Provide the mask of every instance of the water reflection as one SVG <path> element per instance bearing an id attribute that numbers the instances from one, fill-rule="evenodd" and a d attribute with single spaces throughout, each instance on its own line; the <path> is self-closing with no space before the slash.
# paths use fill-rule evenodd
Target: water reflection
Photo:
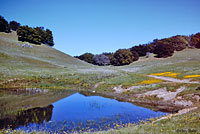
<path id="1" fill-rule="evenodd" d="M 45 107 L 66 97 L 71 95 L 75 93 L 75 91 L 68 90 L 64 91 L 53 91 L 45 93 L 39 93 L 35 94 L 30 91 L 19 89 L 0 89 L 0 119 L 2 119 L 8 116 L 11 117 L 12 115 L 12 117 L 17 115 L 18 111 L 24 110 L 41 107 Z"/>
<path id="2" fill-rule="evenodd" d="M 28 109 L 28 110 L 18 112 L 16 116 L 14 117 L 10 116 L 12 117 L 7 117 L 3 119 L 0 119 L 0 129 L 7 128 L 8 128 L 9 125 L 9 128 L 14 129 L 18 128 L 20 126 L 27 126 L 31 123 L 35 123 L 39 124 L 41 123 L 50 121 L 52 117 L 53 109 L 53 105 L 49 105 L 49 106 L 41 108 L 37 107 L 39 108 Z"/>
<path id="3" fill-rule="evenodd" d="M 46 104 L 48 102 L 43 100 L 49 100 L 50 96 L 51 96 L 49 103 L 52 103 L 46 107 L 40 107 L 32 108 L 19 112 L 15 115 L 11 114 L 0 119 L 0 129 L 7 128 L 9 124 L 11 129 L 23 130 L 27 132 L 31 132 L 36 130 L 39 131 L 43 131 L 61 133 L 64 131 L 70 132 L 75 131 L 82 131 L 93 130 L 91 131 L 105 130 L 116 127 L 116 124 L 121 125 L 132 123 L 137 123 L 141 120 L 146 120 L 150 118 L 159 117 L 168 113 L 159 112 L 159 111 L 156 112 L 149 109 L 137 106 L 127 102 L 121 102 L 114 99 L 106 98 L 99 96 L 89 96 L 78 93 L 70 92 L 65 92 L 61 93 L 59 92 L 56 94 L 51 94 L 39 97 L 36 97 L 35 101 L 30 101 L 33 103 L 42 101 L 40 102 Z M 57 95 L 58 100 L 53 102 L 53 101 Z M 27 104 L 31 104 L 29 100 Z M 24 101 L 18 101 L 22 103 Z M 4 104 L 5 106 L 10 104 Z"/>

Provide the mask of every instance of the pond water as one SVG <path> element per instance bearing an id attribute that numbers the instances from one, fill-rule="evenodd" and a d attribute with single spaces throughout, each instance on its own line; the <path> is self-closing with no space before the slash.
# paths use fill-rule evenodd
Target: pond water
<path id="1" fill-rule="evenodd" d="M 86 96 L 82 94 L 78 93 L 73 93 L 73 94 L 59 100 L 45 107 L 38 107 L 18 112 L 14 117 L 7 117 L 0 120 L 0 128 L 7 127 L 9 124 L 12 129 L 23 130 L 27 132 L 30 132 L 34 130 L 42 131 L 55 132 L 62 133 L 63 131 L 68 132 L 79 131 L 91 131 L 106 130 L 110 128 L 115 128 L 121 126 L 127 125 L 129 123 L 139 123 L 139 121 L 162 116 L 168 114 L 163 112 L 157 111 L 153 111 L 149 109 L 137 106 L 131 103 L 125 102 L 121 102 L 114 99 L 106 98 L 99 96 Z"/>

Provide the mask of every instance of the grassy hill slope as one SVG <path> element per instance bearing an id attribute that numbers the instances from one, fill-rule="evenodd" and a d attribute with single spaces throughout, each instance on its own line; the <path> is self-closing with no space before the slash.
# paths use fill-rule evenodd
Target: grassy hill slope
<path id="1" fill-rule="evenodd" d="M 0 67 L 1 73 L 8 75 L 24 75 L 34 73 L 50 72 L 49 73 L 57 71 L 69 71 L 73 69 L 74 70 L 78 68 L 82 68 L 91 66 L 89 64 L 72 57 L 62 52 L 50 47 L 43 44 L 41 45 L 36 45 L 29 43 L 25 42 L 21 42 L 17 40 L 17 37 L 15 32 L 9 33 L 9 34 L 0 32 L 0 37 Z M 32 46 L 34 48 L 24 47 L 23 47 L 17 44 L 28 44 Z"/>
<path id="2" fill-rule="evenodd" d="M 100 85 L 99 90 L 103 89 L 107 90 L 119 85 L 130 86 L 134 85 L 135 83 L 139 83 L 145 80 L 149 80 L 149 77 L 146 76 L 153 73 L 159 73 L 168 72 L 177 73 L 177 78 L 182 78 L 186 75 L 193 75 L 200 74 L 200 53 L 199 49 L 186 49 L 180 52 L 176 52 L 172 57 L 166 58 L 155 58 L 153 54 L 148 58 L 142 57 L 137 61 L 129 65 L 116 67 L 117 66 L 105 66 L 103 67 L 95 66 L 79 60 L 55 49 L 45 45 L 35 45 L 30 43 L 17 41 L 17 37 L 15 32 L 7 34 L 8 33 L 0 33 L 0 77 L 1 83 L 6 83 L 9 87 L 9 84 L 4 81 L 4 79 L 23 78 L 29 80 L 33 83 L 38 83 L 31 86 L 38 86 L 38 85 L 47 87 L 54 86 L 58 86 L 75 85 L 87 88 L 92 88 L 96 83 L 100 82 L 104 82 L 103 87 Z M 25 48 L 16 44 L 28 44 L 34 47 L 32 48 Z M 21 81 L 21 83 L 27 83 L 27 81 Z M 10 86 L 14 83 L 10 82 Z M 198 80 L 200 78 L 193 78 Z"/>
<path id="3" fill-rule="evenodd" d="M 194 106 L 199 106 L 199 101 L 194 98 L 194 95 L 200 96 L 200 91 L 196 90 L 200 85 L 200 49 L 186 49 L 180 52 L 176 52 L 172 57 L 166 58 L 155 58 L 153 54 L 148 58 L 142 57 L 137 61 L 129 65 L 116 67 L 117 66 L 109 66 L 101 67 L 88 64 L 72 57 L 46 45 L 36 45 L 24 42 L 17 41 L 16 33 L 13 32 L 8 34 L 4 33 L 0 33 L 0 88 L 19 87 L 36 87 L 48 89 L 53 88 L 73 89 L 78 88 L 89 90 L 108 96 L 124 98 L 131 100 L 134 99 L 135 95 L 144 93 L 148 91 L 155 90 L 166 87 L 168 91 L 173 92 L 183 86 L 187 88 L 184 91 L 178 94 L 175 99 L 181 98 L 182 101 L 191 100 L 194 104 Z M 167 120 L 159 121 L 154 124 L 151 122 L 135 126 L 136 125 L 116 130 L 104 131 L 98 133 L 133 133 L 131 132 L 140 133 L 177 133 L 179 129 L 188 130 L 193 129 L 198 133 L 200 132 L 199 127 L 199 109 L 194 112 L 175 117 L 169 118 Z M 147 75 L 152 75 L 153 73 L 160 76 L 182 80 L 184 79 L 197 82 L 199 83 L 179 83 L 151 78 Z M 148 96 L 141 99 L 152 101 L 160 101 L 156 96 Z M 25 48 L 16 45 L 25 43 L 30 45 L 34 48 Z M 117 94 L 113 89 L 115 87 L 121 87 L 118 89 L 126 91 Z M 133 86 L 137 86 L 140 88 L 135 88 L 128 90 L 127 89 Z M 51 95 L 46 97 L 51 99 Z M 189 75 L 190 77 L 185 77 Z"/>

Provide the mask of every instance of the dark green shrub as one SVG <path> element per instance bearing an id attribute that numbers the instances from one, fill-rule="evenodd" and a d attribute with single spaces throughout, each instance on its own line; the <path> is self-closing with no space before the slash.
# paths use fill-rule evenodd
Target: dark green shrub
<path id="1" fill-rule="evenodd" d="M 25 41 L 36 44 L 41 44 L 41 39 L 39 35 L 36 30 L 30 27 L 26 26 L 20 26 L 17 31 L 18 39 L 20 41 Z"/>
<path id="2" fill-rule="evenodd" d="M 94 60 L 93 59 L 94 55 L 90 53 L 85 53 L 79 56 L 77 56 L 75 57 L 81 60 L 85 61 L 89 63 L 94 64 Z"/>
<path id="3" fill-rule="evenodd" d="M 147 51 L 148 53 L 150 50 L 148 46 L 146 45 L 138 45 L 140 46 L 135 46 L 130 49 L 130 51 L 135 52 L 137 52 L 140 57 L 143 56 L 145 56 Z"/>
<path id="4" fill-rule="evenodd" d="M 195 47 L 199 49 L 200 49 L 200 42 L 198 43 L 197 43 Z"/>
<path id="5" fill-rule="evenodd" d="M 200 33 L 198 33 L 196 34 L 191 36 L 191 43 L 190 41 L 191 46 L 193 46 L 197 48 L 199 47 L 197 46 L 200 41 Z"/>
<path id="6" fill-rule="evenodd" d="M 134 57 L 132 53 L 130 53 L 132 52 L 126 49 L 121 49 L 117 51 L 116 51 L 111 59 L 111 61 L 110 61 L 112 65 L 118 66 L 123 65 L 127 65 L 133 62 Z"/>
<path id="7" fill-rule="evenodd" d="M 51 30 L 47 29 L 46 28 L 45 39 L 43 43 L 46 44 L 51 45 L 49 46 L 54 46 L 53 35 Z"/>
<path id="8" fill-rule="evenodd" d="M 137 61 L 139 58 L 139 54 L 135 51 L 131 51 L 133 55 L 133 61 Z"/>
<path id="9" fill-rule="evenodd" d="M 20 25 L 21 24 L 15 21 L 11 21 L 9 24 L 11 29 L 14 31 L 16 31 Z"/>
<path id="10" fill-rule="evenodd" d="M 4 32 L 9 33 L 10 32 L 10 28 L 8 23 L 7 20 L 4 19 L 4 17 L 0 16 L 0 32 Z"/>
<path id="11" fill-rule="evenodd" d="M 52 31 L 51 31 L 48 29 L 46 29 L 46 31 L 39 27 L 33 28 L 26 26 L 20 26 L 20 28 L 19 26 L 17 30 L 18 40 L 21 41 L 25 41 L 36 44 L 40 44 L 42 43 L 52 46 L 54 45 Z"/>
<path id="12" fill-rule="evenodd" d="M 171 44 L 174 48 L 176 51 L 181 51 L 185 49 L 189 44 L 189 38 L 186 36 L 182 36 L 178 35 L 176 36 L 172 36 L 174 37 L 166 38 L 159 41 L 162 42 L 160 41 L 164 42 L 166 44 Z"/>
<path id="13" fill-rule="evenodd" d="M 158 55 L 155 57 L 161 58 L 165 58 L 173 55 L 174 54 L 174 50 L 175 50 L 172 44 L 170 44 L 163 42 L 159 42 L 159 41 L 155 44 L 157 44 L 154 51 L 155 52 L 153 53 Z"/>

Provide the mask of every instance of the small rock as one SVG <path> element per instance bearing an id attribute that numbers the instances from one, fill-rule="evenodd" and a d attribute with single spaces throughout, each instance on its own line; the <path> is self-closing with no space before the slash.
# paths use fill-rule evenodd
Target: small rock
<path id="1" fill-rule="evenodd" d="M 175 101 L 175 103 L 174 104 L 179 106 L 190 107 L 194 104 L 190 101 L 187 101 L 183 100 L 181 101 Z"/>
<path id="2" fill-rule="evenodd" d="M 198 103 L 200 100 L 200 96 L 199 95 L 195 95 L 194 98 Z"/>
<path id="3" fill-rule="evenodd" d="M 180 96 L 178 96 L 177 99 L 180 100 L 183 98 Z"/>
<path id="4" fill-rule="evenodd" d="M 191 107 L 193 108 L 189 108 L 183 109 L 178 111 L 178 113 L 174 114 L 175 116 L 184 114 L 197 109 L 197 107 Z"/>
<path id="5" fill-rule="evenodd" d="M 200 90 L 200 87 L 196 88 L 197 92 L 198 91 Z"/>
<path id="6" fill-rule="evenodd" d="M 17 44 L 15 45 L 20 46 L 24 48 L 33 48 L 33 46 L 28 44 Z"/>

